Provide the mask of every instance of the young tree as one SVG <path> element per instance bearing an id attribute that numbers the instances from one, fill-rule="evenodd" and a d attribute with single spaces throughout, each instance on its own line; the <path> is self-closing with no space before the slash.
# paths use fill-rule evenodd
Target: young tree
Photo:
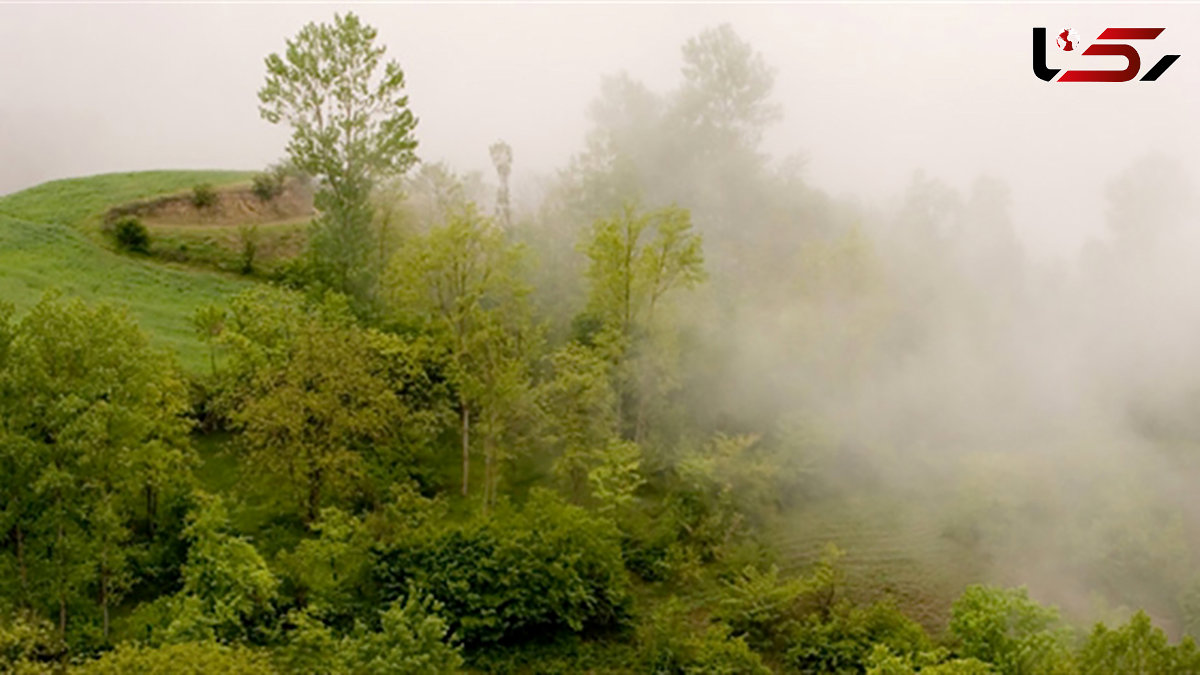
<path id="1" fill-rule="evenodd" d="M 311 312 L 295 318 L 282 352 L 274 362 L 249 366 L 253 369 L 239 406 L 230 417 L 241 431 L 252 462 L 290 482 L 297 495 L 306 522 L 314 522 L 330 487 L 342 486 L 360 474 L 364 448 L 391 440 L 401 415 L 401 406 L 390 383 L 379 372 L 380 366 L 365 332 L 345 317 L 338 321 L 335 308 L 326 308 L 333 317 Z"/>
<path id="2" fill-rule="evenodd" d="M 604 329 L 603 340 L 611 351 L 616 369 L 619 417 L 623 431 L 635 440 L 641 440 L 645 431 L 648 398 L 651 393 L 661 394 L 670 367 L 660 358 L 655 358 L 653 337 L 657 309 L 664 297 L 676 290 L 690 288 L 704 279 L 701 237 L 692 231 L 689 212 L 673 206 L 650 212 L 639 212 L 631 205 L 626 205 L 619 215 L 595 222 L 585 247 L 590 263 L 587 274 L 591 285 L 588 304 L 590 315 L 601 322 Z"/>
<path id="3" fill-rule="evenodd" d="M 197 504 L 188 519 L 188 524 L 183 534 L 190 544 L 187 560 L 182 569 L 183 586 L 176 598 L 172 621 L 166 630 L 169 641 L 208 640 L 218 639 L 225 641 L 246 637 L 249 628 L 266 616 L 276 595 L 279 582 L 252 543 L 230 532 L 228 513 L 219 497 L 197 492 Z"/>
<path id="4" fill-rule="evenodd" d="M 506 242 L 501 231 L 469 205 L 454 212 L 445 224 L 412 242 L 394 259 L 389 272 L 388 284 L 397 315 L 424 326 L 447 343 L 452 365 L 451 375 L 457 395 L 462 463 L 462 495 L 469 494 L 471 433 L 473 416 L 482 413 L 487 484 L 495 480 L 494 468 L 502 449 L 496 442 L 511 426 L 512 421 L 530 409 L 529 382 L 524 355 L 533 345 L 525 289 L 516 276 L 519 250 Z"/>
<path id="5" fill-rule="evenodd" d="M 394 61 L 382 62 L 387 47 L 376 44 L 377 29 L 362 23 L 355 14 L 335 15 L 333 24 L 309 23 L 289 42 L 284 53 L 266 57 L 267 79 L 259 94 L 261 116 L 272 124 L 287 122 L 293 129 L 288 151 L 295 167 L 321 180 L 315 203 L 321 214 L 314 224 L 309 253 L 319 279 L 362 304 L 369 301 L 378 271 L 371 263 L 373 211 L 369 197 L 379 178 L 405 173 L 416 161 L 414 130 L 418 120 L 408 108 L 403 69 Z"/>

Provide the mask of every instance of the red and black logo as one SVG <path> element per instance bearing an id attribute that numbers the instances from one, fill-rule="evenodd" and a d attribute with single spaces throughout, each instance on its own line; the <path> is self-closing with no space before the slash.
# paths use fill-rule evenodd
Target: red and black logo
<path id="1" fill-rule="evenodd" d="M 1034 27 L 1033 32 L 1033 68 L 1035 76 L 1047 82 L 1126 82 L 1135 79 L 1141 70 L 1141 59 L 1138 51 L 1131 45 L 1116 41 L 1153 40 L 1163 32 L 1165 28 L 1107 28 L 1096 38 L 1097 42 L 1088 46 L 1080 52 L 1082 56 L 1119 56 L 1126 59 L 1128 65 L 1122 70 L 1068 70 L 1055 80 L 1060 70 L 1047 67 L 1046 62 L 1047 40 L 1045 27 Z M 1139 81 L 1155 81 L 1178 59 L 1180 55 L 1166 55 L 1161 58 L 1141 77 Z M 1066 29 L 1057 35 L 1056 44 L 1064 52 L 1078 51 L 1082 45 L 1072 29 Z"/>

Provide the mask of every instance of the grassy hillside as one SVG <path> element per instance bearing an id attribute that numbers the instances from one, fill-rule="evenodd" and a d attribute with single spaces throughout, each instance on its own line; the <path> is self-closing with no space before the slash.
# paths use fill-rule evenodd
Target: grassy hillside
<path id="1" fill-rule="evenodd" d="M 229 171 L 148 171 L 144 172 L 117 173 L 52 181 L 0 198 L 0 214 L 34 222 L 80 227 L 98 225 L 107 208 L 139 200 L 189 190 L 199 184 L 226 185 L 250 180 L 251 172 Z"/>
<path id="2" fill-rule="evenodd" d="M 180 269 L 112 252 L 83 231 L 99 223 L 104 211 L 114 205 L 187 189 L 198 183 L 209 182 L 215 185 L 239 181 L 249 175 L 241 172 L 156 172 L 116 174 L 56 181 L 0 198 L 0 300 L 14 303 L 19 309 L 30 306 L 51 288 L 90 300 L 111 300 L 126 305 L 158 345 L 174 350 L 186 368 L 199 369 L 206 365 L 206 350 L 193 333 L 188 320 L 197 307 L 234 294 L 251 283 L 231 276 Z"/>

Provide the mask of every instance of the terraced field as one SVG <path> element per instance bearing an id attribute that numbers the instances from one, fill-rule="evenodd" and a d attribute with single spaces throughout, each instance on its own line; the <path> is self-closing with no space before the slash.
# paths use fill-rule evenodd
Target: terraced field
<path id="1" fill-rule="evenodd" d="M 846 576 L 846 591 L 853 600 L 864 602 L 891 597 L 911 617 L 934 633 L 945 629 L 950 606 L 966 585 L 981 580 L 985 561 L 976 553 L 944 536 L 942 522 L 933 508 L 916 506 L 897 508 L 905 502 L 881 496 L 873 496 L 812 503 L 791 519 L 780 546 L 784 571 L 801 573 L 818 559 L 827 543 L 834 543 L 846 553 L 840 562 Z"/>

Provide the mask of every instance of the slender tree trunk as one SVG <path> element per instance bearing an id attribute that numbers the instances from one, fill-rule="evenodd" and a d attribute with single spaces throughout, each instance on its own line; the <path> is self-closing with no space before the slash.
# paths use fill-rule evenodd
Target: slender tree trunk
<path id="1" fill-rule="evenodd" d="M 19 576 L 21 584 L 21 607 L 27 607 L 29 602 L 28 579 L 27 567 L 25 558 L 24 533 L 20 525 L 18 524 L 14 526 L 14 536 L 16 548 L 16 554 Z"/>
<path id="2" fill-rule="evenodd" d="M 157 506 L 156 492 L 151 484 L 147 483 L 145 487 L 145 500 L 147 524 L 147 530 L 149 539 L 153 540 L 156 533 L 156 516 Z"/>
<path id="3" fill-rule="evenodd" d="M 65 534 L 63 520 L 65 516 L 63 500 L 61 489 L 57 489 L 55 493 L 55 500 L 58 513 L 57 512 L 55 555 L 58 563 L 58 593 L 59 615 L 58 627 L 60 639 L 65 638 L 65 632 L 67 620 L 66 590 L 67 576 L 63 559 L 64 555 L 63 548 L 65 544 Z"/>
<path id="4" fill-rule="evenodd" d="M 60 577 L 58 581 L 60 586 L 58 590 L 59 618 L 58 626 L 60 637 L 65 637 L 65 632 L 67 620 L 66 591 L 64 586 L 66 582 L 65 578 L 66 574 L 61 561 L 62 552 L 61 548 L 63 545 L 65 537 L 61 518 L 57 526 L 56 537 L 56 543 L 57 555 L 60 559 L 59 570 Z"/>
<path id="5" fill-rule="evenodd" d="M 307 515 L 306 522 L 311 524 L 316 521 L 320 506 L 322 483 L 322 473 L 320 468 L 310 473 L 309 480 L 309 488 L 306 507 L 307 507 Z"/>
<path id="6" fill-rule="evenodd" d="M 101 572 L 100 601 L 102 609 L 102 636 L 107 644 L 110 632 L 109 597 L 110 572 L 106 569 Z"/>
<path id="7" fill-rule="evenodd" d="M 460 430 L 462 458 L 462 481 L 461 492 L 464 497 L 468 495 L 469 485 L 469 435 L 470 415 L 469 408 L 465 401 L 461 401 L 460 406 L 460 418 L 461 426 Z"/>
<path id="8" fill-rule="evenodd" d="M 493 450 L 487 433 L 483 439 L 485 462 L 483 510 L 484 517 L 488 515 L 490 507 L 493 501 L 494 487 L 493 473 L 494 469 L 493 464 Z"/>

